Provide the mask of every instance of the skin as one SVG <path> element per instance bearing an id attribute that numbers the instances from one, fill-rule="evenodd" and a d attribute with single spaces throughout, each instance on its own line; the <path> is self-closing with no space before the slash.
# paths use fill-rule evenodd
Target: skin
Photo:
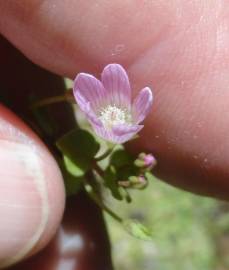
<path id="1" fill-rule="evenodd" d="M 99 76 L 100 72 L 106 64 L 114 62 L 122 64 L 127 70 L 135 93 L 145 86 L 153 87 L 155 98 L 153 109 L 145 122 L 145 126 L 139 139 L 129 145 L 131 151 L 138 151 L 143 150 L 154 153 L 158 161 L 156 173 L 162 179 L 172 184 L 190 191 L 227 200 L 229 192 L 229 154 L 227 150 L 229 146 L 228 134 L 229 100 L 228 82 L 229 56 L 229 7 L 226 0 L 212 1 L 197 0 L 199 1 L 164 0 L 154 1 L 75 1 L 71 0 L 65 1 L 57 0 L 15 1 L 11 0 L 0 2 L 0 32 L 13 44 L 35 63 L 55 73 L 73 78 L 77 72 L 88 72 Z"/>
<path id="2" fill-rule="evenodd" d="M 58 159 L 60 154 L 55 150 L 54 145 L 57 138 L 76 126 L 73 111 L 67 103 L 56 104 L 42 110 L 46 117 L 47 128 L 40 128 L 29 108 L 30 95 L 40 99 L 52 95 L 61 95 L 65 89 L 62 78 L 44 70 L 32 63 L 27 59 L 6 40 L 0 37 L 0 50 L 2 66 L 0 80 L 1 98 L 13 111 L 19 115 L 36 130 L 39 135 L 45 142 L 46 146 L 31 129 L 10 111 L 1 105 L 0 110 L 0 142 L 1 146 L 0 189 L 0 213 L 2 217 L 0 227 L 0 264 L 1 268 L 36 253 L 46 246 L 42 253 L 11 268 L 29 270 L 36 265 L 37 269 L 66 269 L 64 270 L 111 269 L 110 248 L 105 226 L 101 212 L 83 192 L 78 193 L 77 197 L 71 197 L 66 200 L 65 212 L 62 219 L 65 202 L 63 184 L 63 180 L 57 165 L 50 152 Z"/>

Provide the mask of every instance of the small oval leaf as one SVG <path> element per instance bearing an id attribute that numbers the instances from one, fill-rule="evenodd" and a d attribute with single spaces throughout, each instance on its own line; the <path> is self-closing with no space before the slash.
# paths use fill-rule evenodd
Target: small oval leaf
<path id="1" fill-rule="evenodd" d="M 126 219 L 123 223 L 124 226 L 127 231 L 128 232 L 133 236 L 139 239 L 143 240 L 148 241 L 152 240 L 152 233 L 151 229 L 148 228 L 144 225 L 138 221 L 129 219 L 127 221 Z"/>
<path id="2" fill-rule="evenodd" d="M 62 153 L 64 157 L 65 156 L 82 171 L 85 172 L 90 168 L 91 162 L 94 157 L 97 153 L 100 147 L 98 142 L 95 139 L 92 134 L 85 130 L 79 129 L 74 129 L 59 139 L 56 143 L 56 144 L 58 148 Z"/>

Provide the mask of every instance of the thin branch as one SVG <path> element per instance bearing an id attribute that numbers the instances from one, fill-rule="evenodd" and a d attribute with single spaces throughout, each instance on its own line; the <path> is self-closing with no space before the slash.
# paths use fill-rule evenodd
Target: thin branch
<path id="1" fill-rule="evenodd" d="M 41 100 L 36 102 L 31 105 L 30 109 L 35 109 L 46 106 L 62 102 L 74 102 L 74 98 L 71 91 L 67 91 L 64 95 L 55 96 L 44 99 Z"/>
<path id="2" fill-rule="evenodd" d="M 117 222 L 122 223 L 123 223 L 123 219 L 120 217 L 115 213 L 107 206 L 103 203 L 99 197 L 99 195 L 98 197 L 94 191 L 93 193 L 93 187 L 90 185 L 89 184 L 85 184 L 85 188 L 88 193 L 90 197 L 100 208 L 106 212 L 116 220 Z"/>

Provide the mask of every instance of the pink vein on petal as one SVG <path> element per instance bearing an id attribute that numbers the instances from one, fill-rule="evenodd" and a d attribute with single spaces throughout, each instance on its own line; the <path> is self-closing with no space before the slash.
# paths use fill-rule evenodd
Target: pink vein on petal
<path id="1" fill-rule="evenodd" d="M 79 73 L 81 74 L 78 74 L 74 82 L 74 84 L 73 91 L 77 102 L 77 98 L 76 93 L 78 93 L 79 92 L 82 97 L 88 102 L 90 102 L 90 105 L 94 112 L 99 108 L 104 105 L 104 103 L 106 99 L 106 91 L 104 87 L 100 81 L 93 76 L 89 74 L 83 73 Z"/>
<path id="2" fill-rule="evenodd" d="M 134 100 L 132 107 L 133 118 L 135 123 L 137 124 L 143 121 L 150 110 L 152 105 L 153 99 L 153 97 L 151 89 L 148 87 L 146 87 L 142 89 L 138 95 Z"/>
<path id="3" fill-rule="evenodd" d="M 116 125 L 118 126 L 114 126 L 112 130 L 115 135 L 120 136 L 131 133 L 136 133 L 140 131 L 143 127 L 143 125 Z"/>
<path id="4" fill-rule="evenodd" d="M 97 125 L 93 125 L 93 127 L 97 135 L 113 143 L 121 144 L 126 142 L 132 138 L 135 134 L 143 128 L 144 127 L 139 125 L 137 128 L 129 128 L 128 130 L 123 128 L 121 131 L 121 127 L 117 128 L 117 130 L 107 130 L 103 127 L 101 127 Z"/>
<path id="5" fill-rule="evenodd" d="M 131 105 L 131 90 L 128 76 L 126 72 L 121 65 L 117 64 L 108 64 L 104 69 L 101 76 L 102 82 L 107 91 L 110 98 L 110 102 L 111 104 L 129 109 Z"/>
<path id="6" fill-rule="evenodd" d="M 90 102 L 86 101 L 84 97 L 79 92 L 75 91 L 74 94 L 76 100 L 80 108 L 86 115 L 90 121 L 92 123 L 99 126 L 102 126 L 102 123 L 98 118 L 93 110 L 91 109 Z"/>

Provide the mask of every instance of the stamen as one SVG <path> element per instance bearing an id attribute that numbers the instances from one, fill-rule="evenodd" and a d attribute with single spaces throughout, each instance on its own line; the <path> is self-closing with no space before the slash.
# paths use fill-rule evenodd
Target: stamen
<path id="1" fill-rule="evenodd" d="M 118 108 L 114 105 L 108 105 L 107 107 L 103 108 L 100 112 L 99 118 L 107 129 L 111 129 L 113 126 L 121 124 L 130 124 L 131 120 L 131 117 L 127 110 Z"/>

